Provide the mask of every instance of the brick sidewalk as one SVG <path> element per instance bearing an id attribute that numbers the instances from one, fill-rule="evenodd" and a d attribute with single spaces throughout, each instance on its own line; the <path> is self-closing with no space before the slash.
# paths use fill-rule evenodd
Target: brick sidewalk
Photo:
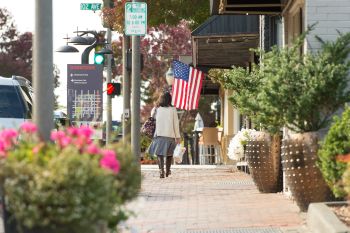
<path id="1" fill-rule="evenodd" d="M 252 232 L 271 233 L 283 232 L 294 233 L 304 232 L 304 226 L 305 214 L 300 213 L 296 204 L 281 193 L 265 194 L 259 193 L 249 175 L 238 171 L 232 171 L 229 167 L 199 166 L 178 166 L 173 168 L 171 177 L 160 180 L 157 166 L 146 165 L 142 166 L 143 180 L 141 193 L 136 201 L 130 203 L 129 208 L 136 212 L 137 216 L 130 218 L 124 227 L 129 227 L 128 231 L 124 228 L 122 232 L 143 233 L 215 233 L 248 233 Z"/>

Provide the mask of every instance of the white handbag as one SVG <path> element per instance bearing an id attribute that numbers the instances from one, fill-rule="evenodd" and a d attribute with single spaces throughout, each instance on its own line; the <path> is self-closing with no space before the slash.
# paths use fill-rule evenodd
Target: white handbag
<path id="1" fill-rule="evenodd" d="M 175 163 L 181 163 L 182 161 L 183 156 L 186 150 L 187 149 L 180 144 L 177 144 L 173 153 L 173 158 Z"/>

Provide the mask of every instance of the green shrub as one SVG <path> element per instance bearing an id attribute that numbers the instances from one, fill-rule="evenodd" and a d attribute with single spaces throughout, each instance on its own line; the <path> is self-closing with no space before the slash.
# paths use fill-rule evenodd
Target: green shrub
<path id="1" fill-rule="evenodd" d="M 342 177 L 342 182 L 344 189 L 344 190 L 349 196 L 350 192 L 350 165 L 348 164 L 346 168 Z"/>
<path id="2" fill-rule="evenodd" d="M 346 193 L 341 183 L 342 176 L 346 169 L 346 163 L 336 160 L 336 156 L 339 155 L 346 154 L 350 152 L 350 109 L 348 106 L 343 113 L 341 118 L 337 117 L 334 118 L 334 122 L 331 127 L 322 143 L 321 142 L 321 147 L 318 152 L 319 158 L 317 163 L 327 183 L 330 187 L 336 197 L 344 197 Z"/>

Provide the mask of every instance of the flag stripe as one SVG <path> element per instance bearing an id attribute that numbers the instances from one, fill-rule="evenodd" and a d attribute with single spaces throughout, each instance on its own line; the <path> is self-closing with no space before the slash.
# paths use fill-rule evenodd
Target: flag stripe
<path id="1" fill-rule="evenodd" d="M 175 79 L 172 90 L 172 105 L 175 106 L 176 106 L 176 100 L 175 96 L 178 96 L 176 95 L 177 85 L 177 81 L 178 83 L 177 79 Z"/>
<path id="2" fill-rule="evenodd" d="M 196 95 L 195 97 L 196 97 L 193 103 L 193 108 L 191 109 L 197 109 L 198 107 L 200 97 L 200 93 L 202 88 L 202 84 L 204 76 L 203 72 L 200 71 L 197 78 L 197 87 L 195 91 Z"/>
<path id="3" fill-rule="evenodd" d="M 191 110 L 192 108 L 193 99 L 195 98 L 195 92 L 194 92 L 196 85 L 197 81 L 196 78 L 197 70 L 191 68 L 190 71 L 191 88 L 190 92 L 190 96 L 188 110 Z"/>
<path id="4" fill-rule="evenodd" d="M 188 82 L 186 82 L 182 80 L 182 98 L 181 109 L 186 109 L 187 105 L 187 100 L 186 102 L 188 93 L 187 90 Z"/>
<path id="5" fill-rule="evenodd" d="M 184 109 L 188 110 L 189 106 L 189 102 L 192 97 L 191 92 L 193 84 L 193 80 L 190 78 L 189 78 L 188 83 L 188 90 L 187 94 L 186 103 L 187 103 L 185 108 Z M 191 77 L 192 70 L 192 66 L 191 68 L 190 66 L 189 75 Z"/>

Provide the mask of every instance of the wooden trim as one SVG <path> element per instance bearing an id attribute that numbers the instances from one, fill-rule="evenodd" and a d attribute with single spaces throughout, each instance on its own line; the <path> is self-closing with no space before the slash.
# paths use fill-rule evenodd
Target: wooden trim
<path id="1" fill-rule="evenodd" d="M 279 15 L 282 13 L 279 11 L 273 11 L 275 12 L 269 11 L 231 11 L 231 10 L 229 11 L 225 9 L 224 9 L 221 14 L 241 14 L 254 15 L 258 14 L 257 15 L 263 14 L 264 15 Z"/>
<path id="2" fill-rule="evenodd" d="M 197 36 L 193 36 L 191 37 L 195 39 L 212 38 L 229 38 L 234 37 L 232 38 L 243 37 L 258 37 L 259 35 L 258 31 L 257 33 L 243 34 L 224 35 L 209 35 Z"/>
<path id="3" fill-rule="evenodd" d="M 295 13 L 296 9 L 297 11 L 299 7 L 304 8 L 305 4 L 305 1 L 303 0 L 298 0 L 292 1 L 294 0 L 289 0 L 287 4 L 283 10 L 282 13 L 283 17 L 284 16 L 288 14 L 292 14 Z"/>
<path id="4" fill-rule="evenodd" d="M 253 8 L 258 7 L 282 7 L 285 5 L 283 4 L 232 4 L 228 5 L 225 5 L 226 9 L 227 7 L 236 8 L 246 8 L 255 7 Z"/>

